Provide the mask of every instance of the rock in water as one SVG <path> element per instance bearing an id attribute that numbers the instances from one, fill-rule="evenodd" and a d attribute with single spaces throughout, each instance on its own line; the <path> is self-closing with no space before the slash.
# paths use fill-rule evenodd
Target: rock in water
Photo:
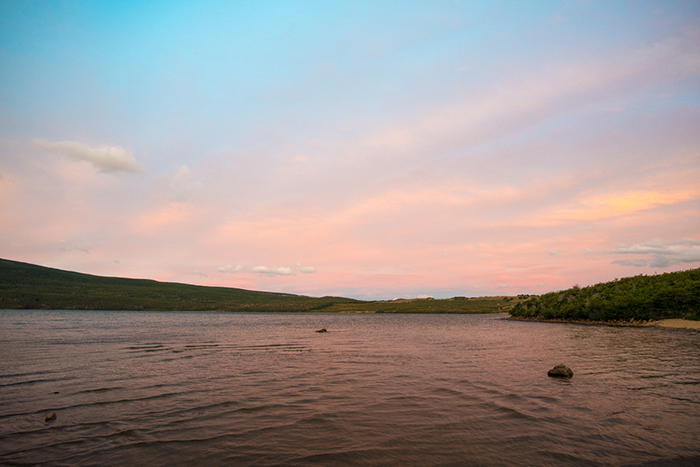
<path id="1" fill-rule="evenodd" d="M 47 414 L 45 418 L 46 423 L 47 422 L 51 421 L 56 420 L 57 417 L 55 412 L 50 412 L 52 413 Z"/>
<path id="2" fill-rule="evenodd" d="M 314 332 L 323 333 L 327 332 L 327 329 L 326 328 L 323 328 L 321 329 Z"/>
<path id="3" fill-rule="evenodd" d="M 556 367 L 548 371 L 548 376 L 553 377 L 562 377 L 569 378 L 573 376 L 573 371 L 568 367 L 562 364 L 554 366 Z"/>

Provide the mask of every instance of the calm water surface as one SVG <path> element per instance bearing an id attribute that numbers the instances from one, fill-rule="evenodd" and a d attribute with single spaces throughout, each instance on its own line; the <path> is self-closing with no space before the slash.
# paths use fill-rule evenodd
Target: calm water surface
<path id="1" fill-rule="evenodd" d="M 700 334 L 687 332 L 505 321 L 499 315 L 386 315 L 0 311 L 0 464 L 7 465 L 320 465 L 471 465 L 478 466 L 545 465 L 700 465 Z M 547 370 L 559 362 L 571 366 L 576 376 L 564 381 L 546 377 Z M 57 412 L 56 421 L 44 422 L 48 412 Z"/>

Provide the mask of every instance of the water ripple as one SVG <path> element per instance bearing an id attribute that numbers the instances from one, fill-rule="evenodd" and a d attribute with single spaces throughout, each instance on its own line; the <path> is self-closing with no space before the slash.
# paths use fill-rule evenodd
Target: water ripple
<path id="1" fill-rule="evenodd" d="M 12 320 L 12 313 L 0 312 L 0 331 L 6 318 L 14 321 L 14 333 L 2 336 L 4 361 L 0 381 L 0 464 L 7 465 L 215 465 L 650 465 L 692 465 L 700 458 L 696 424 L 700 416 L 700 344 L 695 336 L 644 329 L 616 329 L 504 321 L 492 316 L 316 315 L 197 314 L 77 312 L 63 316 L 58 327 L 50 312 L 23 312 L 23 323 Z M 555 380 L 546 376 L 548 368 L 565 361 L 576 373 L 571 380 Z M 320 337 L 312 331 L 323 327 L 335 330 Z M 47 412 L 56 412 L 57 420 L 45 421 Z"/>

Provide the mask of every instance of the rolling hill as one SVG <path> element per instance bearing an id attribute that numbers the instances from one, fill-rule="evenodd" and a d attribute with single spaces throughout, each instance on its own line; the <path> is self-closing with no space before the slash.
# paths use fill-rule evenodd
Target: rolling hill
<path id="1" fill-rule="evenodd" d="M 481 313 L 507 312 L 519 300 L 514 297 L 486 297 L 474 298 L 458 297 L 440 300 L 427 299 L 419 300 L 365 301 L 339 297 L 312 297 L 280 293 L 253 291 L 235 288 L 200 286 L 177 283 L 160 282 L 152 280 L 105 277 L 66 271 L 4 259 L 0 259 L 0 309 L 108 310 L 199 311 L 253 312 L 332 312 L 365 313 Z"/>

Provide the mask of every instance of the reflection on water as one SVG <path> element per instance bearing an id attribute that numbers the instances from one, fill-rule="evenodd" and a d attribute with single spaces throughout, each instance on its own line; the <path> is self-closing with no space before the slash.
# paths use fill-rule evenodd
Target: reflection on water
<path id="1" fill-rule="evenodd" d="M 700 338 L 699 334 L 651 329 L 602 327 L 507 321 L 496 315 L 360 315 L 1 311 L 0 322 L 0 464 L 109 465 L 471 465 L 700 465 Z M 559 362 L 569 365 L 576 374 L 570 381 L 547 378 L 547 370 Z M 49 411 L 57 413 L 56 421 L 44 422 Z"/>

